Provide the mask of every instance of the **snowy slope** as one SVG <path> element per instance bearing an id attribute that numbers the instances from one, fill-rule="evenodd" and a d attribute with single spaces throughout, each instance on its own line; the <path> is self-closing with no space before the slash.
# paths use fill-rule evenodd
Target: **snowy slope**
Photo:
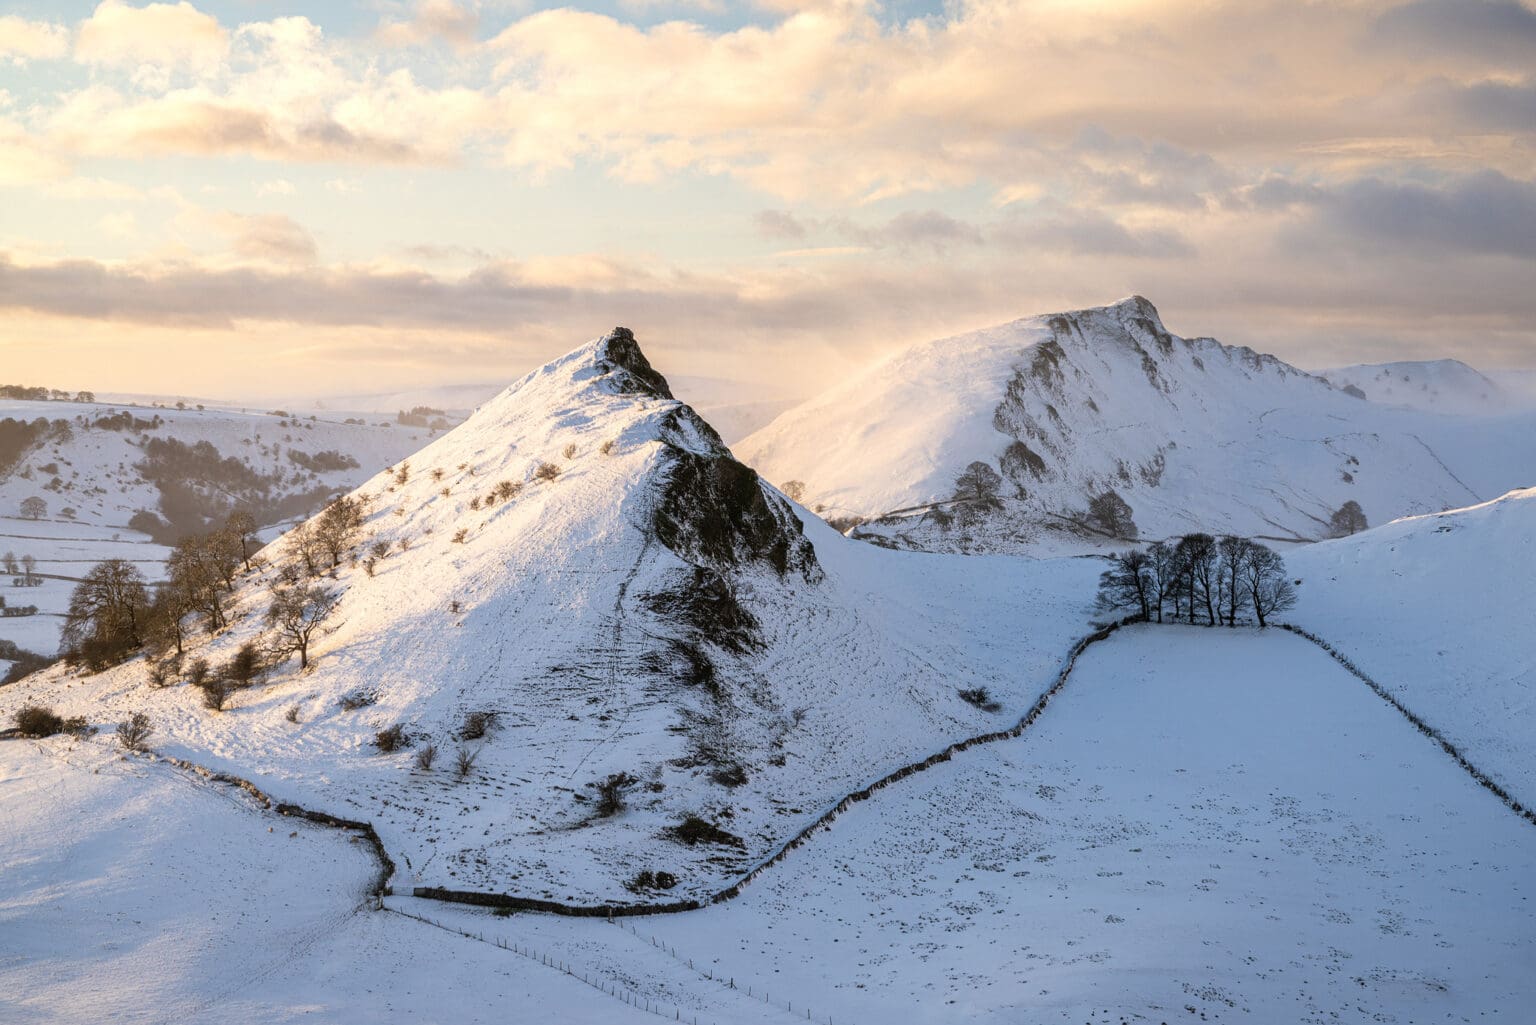
<path id="1" fill-rule="evenodd" d="M 343 422 L 339 413 L 326 419 L 211 409 L 152 408 L 104 403 L 0 400 L 0 419 L 62 421 L 69 426 L 67 437 L 57 432 L 26 449 L 9 469 L 0 464 L 0 552 L 35 558 L 44 582 L 39 588 L 3 589 L 10 604 L 38 606 L 42 614 L 28 618 L 0 618 L 0 636 L 33 651 L 51 655 L 56 650 L 60 619 L 75 579 L 93 564 L 107 558 L 128 558 L 151 580 L 160 579 L 168 550 L 127 525 L 136 512 L 162 513 L 161 492 L 139 469 L 146 438 L 173 439 L 190 446 L 207 441 L 222 458 L 234 458 L 271 481 L 264 494 L 267 512 L 260 505 L 251 507 L 264 523 L 309 513 L 329 495 L 347 491 L 382 467 L 420 447 L 430 435 L 422 429 Z M 306 469 L 288 453 L 311 457 L 333 451 L 357 463 L 355 467 Z M 20 504 L 32 496 L 43 500 L 48 510 L 40 521 L 20 516 Z M 94 426 L 126 416 L 156 425 L 123 429 Z M 201 489 L 217 493 L 216 484 Z"/>
<path id="2" fill-rule="evenodd" d="M 1048 682 L 1071 639 L 1084 631 L 1097 566 L 1084 560 L 1037 563 L 890 553 L 849 542 L 795 507 L 730 456 L 703 421 L 671 394 L 626 332 L 614 332 L 525 377 L 451 433 L 361 487 L 369 509 L 362 546 L 389 544 L 372 578 L 361 565 L 344 564 L 328 584 L 343 596 L 307 674 L 290 660 L 219 715 L 205 710 L 191 686 L 150 689 L 142 660 L 87 680 L 56 668 L 0 691 L 0 716 L 31 699 L 108 723 L 139 707 L 160 722 L 165 751 L 255 778 L 279 797 L 374 822 L 402 871 L 396 885 L 442 885 L 574 900 L 638 900 L 622 885 L 642 869 L 671 871 L 681 882 L 655 900 L 712 893 L 848 791 L 959 737 L 997 728 L 1022 711 Z M 290 560 L 281 541 L 264 551 L 266 565 L 238 588 L 235 626 L 190 654 L 219 664 L 260 633 L 270 586 Z M 481 709 L 501 714 L 468 782 L 456 782 L 449 767 L 464 714 Z M 444 752 L 430 773 L 413 768 L 414 750 L 383 756 L 370 744 L 376 731 L 399 721 L 419 746 L 431 737 Z M 621 771 L 640 779 L 623 815 L 596 821 L 587 785 Z M 668 842 L 665 830 L 696 814 L 743 840 L 740 846 Z M 1005 709 L 988 713 L 959 698 L 958 690 L 986 686 Z M 376 703 L 346 712 L 337 700 L 364 688 Z M 534 474 L 543 462 L 559 468 L 552 480 Z"/>
<path id="3" fill-rule="evenodd" d="M 1536 413 L 1478 420 L 1434 415 L 1364 402 L 1271 356 L 1204 338 L 1185 339 L 1167 333 L 1149 301 L 1136 297 L 1105 307 L 1032 318 L 914 347 L 786 413 L 736 446 L 742 457 L 775 482 L 803 481 L 806 505 L 831 516 L 889 517 L 860 530 L 899 545 L 945 550 L 1054 551 L 1107 539 L 1081 526 L 1089 497 L 1112 488 L 1130 504 L 1142 536 L 1163 536 L 1198 529 L 1303 540 L 1323 536 L 1331 513 L 1347 500 L 1358 501 L 1372 522 L 1482 501 L 1519 484 L 1536 462 Z M 983 461 L 1001 476 L 1004 511 L 947 527 L 929 511 L 964 512 L 954 501 L 956 475 L 972 461 Z"/>
<path id="4" fill-rule="evenodd" d="M 67 440 L 49 438 L 30 448 L 10 471 L 0 476 L 0 515 L 16 516 L 22 500 L 36 495 L 48 504 L 48 517 L 105 527 L 125 528 L 134 512 L 160 510 L 161 492 L 137 469 L 146 439 L 174 439 L 190 446 L 206 440 L 223 457 L 233 457 L 264 476 L 281 479 L 270 489 L 273 499 L 315 489 L 346 490 L 381 467 L 421 446 L 429 436 L 426 430 L 218 409 L 151 408 L 90 403 L 0 400 L 0 419 L 64 421 L 70 428 Z M 289 451 L 312 457 L 325 450 L 355 459 L 360 468 L 313 472 L 295 462 Z M 150 427 L 111 428 L 91 425 L 120 416 L 160 423 Z"/>
<path id="5" fill-rule="evenodd" d="M 398 1020 L 449 1024 L 506 1022 L 508 1007 L 538 1007 L 538 1021 L 574 1025 L 596 1021 L 624 1023 L 656 1019 L 543 964 L 394 915 L 368 910 L 367 895 L 377 869 L 370 854 L 343 834 L 261 812 L 243 796 L 151 763 L 121 760 L 102 739 L 84 744 L 57 739 L 0 744 L 0 779 L 4 779 L 4 831 L 0 846 L 0 934 L 6 938 L 0 965 L 0 1020 L 65 1025 L 84 1022 L 358 1023 Z"/>
<path id="6" fill-rule="evenodd" d="M 1340 389 L 1352 386 L 1363 392 L 1366 401 L 1438 413 L 1482 415 L 1509 411 L 1520 404 L 1487 376 L 1459 360 L 1442 359 L 1430 361 L 1411 361 L 1358 365 L 1322 370 L 1317 373 Z"/>
<path id="7" fill-rule="evenodd" d="M 717 974 L 767 983 L 841 1022 L 990 1023 L 1525 1021 L 1536 998 L 1532 831 L 1367 688 L 1303 639 L 1277 631 L 1142 626 L 1090 649 L 1045 715 L 1020 740 L 978 748 L 858 804 L 828 835 L 727 904 L 639 925 Z"/>
<path id="8" fill-rule="evenodd" d="M 1286 555 L 1291 574 L 1302 580 L 1299 606 L 1288 618 L 1328 641 L 1466 752 L 1470 759 L 1528 806 L 1536 803 L 1536 655 L 1536 487 L 1469 508 L 1398 521 L 1349 537 L 1302 548 Z"/>

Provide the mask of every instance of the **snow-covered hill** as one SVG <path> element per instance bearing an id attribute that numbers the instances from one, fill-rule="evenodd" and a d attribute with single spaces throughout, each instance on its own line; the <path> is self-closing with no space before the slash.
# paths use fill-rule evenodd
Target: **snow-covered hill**
<path id="1" fill-rule="evenodd" d="M 211 498 L 210 506 L 238 503 L 247 506 L 263 523 L 309 512 L 326 496 L 349 488 L 381 467 L 420 447 L 431 435 L 424 429 L 338 418 L 212 409 L 118 406 L 101 403 L 0 400 L 0 419 L 48 425 L 0 464 L 0 515 L 17 516 L 25 498 L 40 497 L 48 507 L 42 518 L 124 529 L 135 512 L 148 511 L 164 517 L 167 489 L 139 465 L 152 460 L 151 442 L 172 442 L 191 447 L 204 443 L 212 449 L 193 466 L 174 467 L 180 478 Z M 222 480 L 208 469 L 229 459 L 241 465 L 242 479 Z"/>
<path id="2" fill-rule="evenodd" d="M 208 522 L 220 522 L 230 507 L 244 508 L 264 526 L 297 519 L 428 441 L 428 430 L 340 414 L 322 416 L 80 402 L 0 400 L 0 554 L 35 559 L 41 582 L 35 587 L 13 588 L 14 575 L 0 575 L 1 592 L 11 606 L 36 606 L 38 616 L 0 618 L 0 638 L 49 656 L 56 651 L 60 619 L 73 583 L 90 565 L 108 558 L 128 558 L 152 581 L 162 578 L 168 543 Z M 44 504 L 37 517 L 23 514 L 22 503 L 36 499 Z M 133 528 L 149 524 L 154 535 Z"/>
<path id="3" fill-rule="evenodd" d="M 713 892 L 846 793 L 957 738 L 1008 725 L 1047 685 L 1071 639 L 1084 631 L 1097 567 L 1084 559 L 1037 563 L 885 552 L 846 540 L 757 479 L 649 365 L 629 333 L 618 329 L 517 382 L 456 429 L 361 487 L 368 514 L 355 552 L 375 562 L 345 561 L 324 584 L 342 597 L 305 673 L 291 659 L 215 714 L 191 685 L 152 689 L 143 659 L 86 680 L 58 667 L 0 691 L 0 717 L 31 699 L 108 724 L 141 707 L 160 725 L 162 750 L 254 778 L 278 797 L 373 822 L 402 870 L 397 883 L 485 889 L 566 900 L 680 899 Z M 297 563 L 278 540 L 233 595 L 235 625 L 187 654 L 221 665 L 246 641 L 262 639 L 271 588 Z M 599 818 L 592 783 L 622 773 L 634 778 L 623 813 Z M 718 827 L 722 843 L 684 843 L 673 830 L 692 816 Z M 677 886 L 636 894 L 624 888 L 643 869 L 675 875 Z M 466 715 L 486 710 L 499 718 L 485 740 L 460 741 Z M 414 742 L 403 752 L 379 754 L 373 736 L 396 722 Z M 479 756 L 463 783 L 451 768 L 460 745 Z M 415 767 L 416 753 L 431 740 L 443 751 L 430 772 Z M 987 712 L 958 693 L 985 687 L 1002 708 Z"/>
<path id="4" fill-rule="evenodd" d="M 1354 388 L 1368 401 L 1431 412 L 1465 415 L 1485 415 L 1507 412 L 1519 404 L 1491 379 L 1467 364 L 1454 359 L 1357 365 L 1324 370 L 1317 373 L 1340 389 Z"/>
<path id="5" fill-rule="evenodd" d="M 1536 488 L 1527 488 L 1472 507 L 1396 521 L 1351 537 L 1300 548 L 1286 555 L 1291 573 L 1301 581 L 1299 606 L 1288 618 L 1329 641 L 1425 720 L 1434 725 L 1526 806 L 1536 805 L 1536 670 Z"/>
<path id="6" fill-rule="evenodd" d="M 912 347 L 781 416 L 736 446 L 741 456 L 774 482 L 802 482 L 805 503 L 828 517 L 882 518 L 859 531 L 889 544 L 941 550 L 1052 552 L 1111 540 L 1083 516 L 1091 498 L 1113 490 L 1128 503 L 1141 536 L 1165 536 L 1197 529 L 1302 540 L 1324 537 L 1332 512 L 1351 499 L 1360 504 L 1371 522 L 1466 505 L 1522 484 L 1536 462 L 1536 414 L 1459 419 L 1365 402 L 1275 358 L 1208 338 L 1181 338 L 1166 332 L 1152 303 L 1137 296 L 1110 306 L 1038 317 Z M 977 461 L 999 480 L 1000 512 L 955 500 L 957 475 Z"/>

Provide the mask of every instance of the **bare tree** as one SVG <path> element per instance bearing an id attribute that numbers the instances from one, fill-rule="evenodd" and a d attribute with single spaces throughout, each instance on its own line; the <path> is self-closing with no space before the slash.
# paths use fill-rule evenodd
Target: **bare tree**
<path id="1" fill-rule="evenodd" d="M 162 649 L 174 646 L 177 657 L 183 655 L 184 641 L 183 618 L 195 609 L 184 592 L 171 582 L 156 588 L 148 610 L 146 625 L 147 640 Z"/>
<path id="2" fill-rule="evenodd" d="M 1297 595 L 1294 586 L 1286 576 L 1283 561 L 1277 553 L 1262 544 L 1252 543 L 1243 567 L 1243 582 L 1260 628 L 1266 627 L 1268 617 L 1294 607 Z"/>
<path id="3" fill-rule="evenodd" d="M 1133 519 L 1131 506 L 1112 488 L 1090 498 L 1086 519 L 1090 527 L 1113 538 L 1132 540 L 1136 539 L 1138 531 Z"/>
<path id="4" fill-rule="evenodd" d="M 1214 625 L 1216 621 L 1216 569 L 1215 540 L 1210 534 L 1194 533 L 1180 538 L 1175 550 L 1185 583 L 1189 621 L 1193 623 L 1197 605 L 1203 606 L 1207 617 L 1207 625 Z"/>
<path id="5" fill-rule="evenodd" d="M 285 546 L 287 553 L 297 560 L 302 562 L 309 576 L 316 577 L 321 576 L 321 564 L 325 556 L 325 549 L 319 538 L 313 522 L 306 522 L 296 527 L 287 535 Z"/>
<path id="6" fill-rule="evenodd" d="M 281 640 L 276 649 L 278 656 L 299 653 L 301 670 L 307 668 L 310 642 L 316 630 L 335 610 L 338 600 L 335 594 L 318 586 L 283 588 L 276 590 L 267 615 L 267 623 L 278 631 Z"/>
<path id="7" fill-rule="evenodd" d="M 1248 593 L 1241 580 L 1243 563 L 1247 559 L 1252 542 L 1247 539 L 1225 534 L 1217 543 L 1218 590 L 1223 619 L 1229 627 L 1234 627 L 1238 613 L 1248 604 Z"/>
<path id="8" fill-rule="evenodd" d="M 30 496 L 20 502 L 20 513 L 25 518 L 33 520 L 40 520 L 47 513 L 47 502 L 39 496 Z"/>
<path id="9" fill-rule="evenodd" d="M 1330 536 L 1335 537 L 1345 537 L 1368 529 L 1368 522 L 1360 505 L 1355 500 L 1349 500 L 1333 513 L 1330 522 Z"/>
<path id="10" fill-rule="evenodd" d="M 173 549 L 167 563 L 170 580 L 168 586 L 178 589 L 184 602 L 204 615 L 210 633 L 220 629 L 227 624 L 220 590 L 230 590 L 235 556 L 232 546 L 206 535 L 184 537 Z"/>
<path id="11" fill-rule="evenodd" d="M 1155 592 L 1154 573 L 1149 555 L 1141 550 L 1132 550 L 1113 556 L 1111 567 L 1101 575 L 1096 603 L 1102 610 L 1134 609 L 1144 621 L 1150 619 L 1152 598 Z"/>
<path id="12" fill-rule="evenodd" d="M 96 671 L 118 663 L 143 644 L 142 629 L 149 603 L 143 576 L 136 567 L 122 559 L 109 559 L 95 565 L 73 590 L 61 634 L 61 647 L 71 661 L 80 661 Z"/>
<path id="13" fill-rule="evenodd" d="M 257 525 L 250 513 L 242 509 L 238 509 L 230 513 L 224 528 L 239 542 L 240 555 L 248 572 L 251 568 L 250 556 L 257 546 Z"/>
<path id="14" fill-rule="evenodd" d="M 313 522 L 310 529 L 321 550 L 329 557 L 332 569 L 339 566 L 343 555 L 350 549 L 363 525 L 363 512 L 362 503 L 354 498 L 343 496 L 332 501 Z"/>
<path id="15" fill-rule="evenodd" d="M 1152 596 L 1158 622 L 1162 623 L 1165 603 L 1171 598 L 1175 599 L 1174 618 L 1177 619 L 1178 609 L 1176 597 L 1180 575 L 1175 548 L 1163 541 L 1157 541 L 1148 547 L 1147 552 Z"/>

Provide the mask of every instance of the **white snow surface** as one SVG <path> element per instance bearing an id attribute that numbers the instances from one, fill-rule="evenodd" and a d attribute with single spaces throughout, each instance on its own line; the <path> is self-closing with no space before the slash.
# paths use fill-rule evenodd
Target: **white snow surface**
<path id="1" fill-rule="evenodd" d="M 939 550 L 1047 553 L 1090 549 L 1111 540 L 1079 528 L 1090 496 L 1112 488 L 1129 502 L 1142 537 L 1163 537 L 1195 530 L 1307 540 L 1325 537 L 1331 512 L 1353 498 L 1372 522 L 1468 505 L 1522 485 L 1536 459 L 1536 412 L 1462 418 L 1364 402 L 1271 356 L 1204 338 L 1182 338 L 1167 333 L 1150 301 L 1135 296 L 1110 306 L 1024 319 L 986 330 L 917 345 L 785 413 L 737 445 L 741 457 L 774 482 L 802 481 L 805 503 L 829 516 L 888 517 L 859 529 L 890 544 Z M 944 529 L 926 513 L 935 506 L 954 512 L 955 476 L 974 460 L 1000 471 L 1005 511 Z"/>
<path id="2" fill-rule="evenodd" d="M 1466 753 L 1469 759 L 1529 807 L 1536 806 L 1536 619 L 1536 488 L 1527 488 L 1469 508 L 1397 521 L 1349 537 L 1294 549 L 1286 555 L 1290 574 L 1301 581 L 1299 606 L 1285 617 L 1328 641 Z"/>
<path id="3" fill-rule="evenodd" d="M 738 601 L 761 624 L 761 649 L 741 654 L 710 648 L 722 686 L 719 700 L 678 680 L 669 643 L 685 631 L 649 606 L 648 595 L 686 584 L 691 566 L 657 541 L 651 514 L 677 444 L 712 452 L 707 437 L 689 435 L 678 401 L 621 391 L 599 357 L 601 338 L 522 380 L 404 464 L 363 484 L 371 508 L 360 550 L 382 540 L 393 547 L 371 578 L 360 565 L 343 564 L 326 584 L 344 596 L 303 674 L 292 658 L 218 714 L 206 710 L 190 685 L 151 689 L 143 659 L 90 678 L 57 667 L 0 690 L 0 718 L 30 700 L 110 725 L 137 708 L 154 717 L 163 751 L 253 779 L 279 799 L 374 823 L 400 869 L 395 886 L 434 885 L 577 902 L 703 897 L 726 885 L 844 794 L 957 739 L 1011 724 L 1048 684 L 1073 639 L 1087 630 L 1097 563 L 1079 559 L 1042 562 L 890 553 L 848 541 L 802 511 L 823 575 L 815 581 L 758 563 L 729 576 Z M 281 540 L 262 552 L 267 565 L 236 588 L 234 626 L 186 655 L 219 664 L 262 633 L 269 589 L 287 558 Z M 702 732 L 746 769 L 747 783 L 728 788 L 692 756 L 702 730 L 685 725 L 688 714 L 717 714 L 718 730 Z M 470 778 L 459 783 L 450 769 L 463 716 L 477 709 L 500 713 Z M 590 784 L 620 771 L 641 779 L 623 815 L 593 822 Z M 698 814 L 744 840 L 741 848 L 668 842 L 664 830 Z M 622 885 L 643 869 L 671 871 L 681 880 L 670 892 L 635 895 Z M 388 756 L 373 748 L 374 733 L 398 721 L 416 743 Z M 415 751 L 430 738 L 442 751 L 432 772 L 414 768 Z M 957 694 L 986 687 L 1004 710 L 984 712 Z M 487 506 L 484 499 L 505 479 L 524 485 L 517 497 Z M 377 703 L 347 712 L 338 699 L 362 689 Z M 547 460 L 562 471 L 548 482 L 532 475 Z"/>
<path id="4" fill-rule="evenodd" d="M 624 1023 L 656 1019 L 542 964 L 393 915 L 367 910 L 376 865 L 367 849 L 337 832 L 263 812 L 241 793 L 156 764 L 114 755 L 102 738 L 84 744 L 53 737 L 47 741 L 0 743 L 0 1003 L 0 1020 L 17 1025 L 65 1025 L 109 1021 L 146 1025 L 175 1022 L 274 1024 L 304 1021 L 357 1025 L 401 1021 L 461 1025 L 507 1021 L 508 1008 L 537 1008 L 537 1021 L 569 1025 L 598 1021 Z"/>
<path id="5" fill-rule="evenodd" d="M 1083 655 L 1069 685 L 1023 739 L 976 748 L 859 804 L 802 856 L 791 858 L 731 903 L 638 925 L 717 974 L 763 984 L 840 1022 L 1259 1022 L 1524 1020 L 1536 999 L 1535 832 L 1314 645 L 1282 632 L 1150 626 L 1128 629 Z"/>

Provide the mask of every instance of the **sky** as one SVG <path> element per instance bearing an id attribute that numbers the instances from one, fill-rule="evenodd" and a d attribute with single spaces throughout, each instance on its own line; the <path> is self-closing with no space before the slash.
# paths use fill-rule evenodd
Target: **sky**
<path id="1" fill-rule="evenodd" d="M 1172 331 L 1253 346 L 1305 367 L 1455 356 L 1483 369 L 1536 366 L 1536 8 L 1514 0 L 954 0 L 947 2 L 624 0 L 558 8 L 517 0 L 383 0 L 355 4 L 254 0 L 155 3 L 28 0 L 0 4 L 0 383 L 217 396 L 349 394 L 510 379 L 622 323 L 666 372 L 745 381 L 765 396 L 807 394 L 906 344 L 1032 315 L 1147 295 Z"/>

